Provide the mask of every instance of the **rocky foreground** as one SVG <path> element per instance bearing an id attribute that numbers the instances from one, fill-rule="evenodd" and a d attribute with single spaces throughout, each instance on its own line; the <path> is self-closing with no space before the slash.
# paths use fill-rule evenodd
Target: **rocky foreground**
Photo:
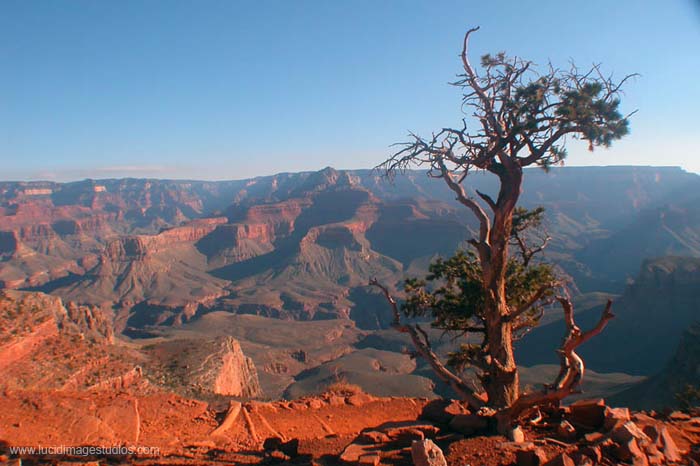
<path id="1" fill-rule="evenodd" d="M 4 291 L 0 299 L 0 461 L 9 464 L 90 464 L 197 465 L 201 464 L 396 465 L 444 466 L 549 465 L 635 465 L 692 464 L 700 458 L 700 419 L 683 413 L 630 412 L 627 408 L 611 408 L 601 400 L 578 401 L 570 406 L 543 411 L 528 421 L 508 439 L 494 435 L 489 419 L 468 411 L 460 402 L 406 397 L 375 397 L 348 383 L 336 383 L 320 395 L 302 397 L 291 401 L 249 401 L 262 395 L 255 367 L 232 336 L 194 339 L 185 332 L 176 339 L 153 339 L 145 346 L 117 339 L 107 323 L 110 317 L 99 308 L 62 302 L 59 298 L 38 293 Z M 314 355 L 297 355 L 304 360 Z M 317 383 L 318 390 L 328 384 Z"/>
<path id="2" fill-rule="evenodd" d="M 0 434 L 5 464 L 110 464 L 171 465 L 219 464 L 418 465 L 422 466 L 463 465 L 509 465 L 526 466 L 549 465 L 688 465 L 700 460 L 700 419 L 683 413 L 630 413 L 626 408 L 610 408 L 601 400 L 580 401 L 570 406 L 544 413 L 526 424 L 511 440 L 488 434 L 488 420 L 471 413 L 457 401 L 372 397 L 351 386 L 338 385 L 322 395 L 292 401 L 246 402 L 230 401 L 228 406 L 211 404 L 165 393 L 140 396 L 126 391 L 56 392 L 26 391 L 5 391 L 0 398 Z M 78 456 L 74 454 L 17 453 L 12 447 L 45 447 L 92 446 L 132 448 L 134 453 Z"/>

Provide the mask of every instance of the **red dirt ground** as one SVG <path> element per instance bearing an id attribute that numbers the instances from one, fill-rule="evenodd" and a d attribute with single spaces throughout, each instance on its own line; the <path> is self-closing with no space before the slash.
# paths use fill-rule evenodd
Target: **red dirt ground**
<path id="1" fill-rule="evenodd" d="M 29 457 L 21 464 L 84 464 L 90 460 L 98 460 L 100 464 L 179 465 L 272 463 L 274 459 L 264 457 L 263 444 L 267 438 L 278 437 L 285 441 L 299 439 L 299 456 L 289 464 L 339 465 L 338 455 L 363 431 L 391 422 L 416 421 L 427 403 L 424 399 L 396 398 L 376 398 L 363 394 L 348 395 L 328 394 L 296 401 L 258 402 L 243 403 L 239 413 L 225 430 L 220 427 L 226 418 L 225 410 L 215 408 L 204 402 L 187 399 L 171 394 L 136 395 L 124 392 L 119 393 L 105 392 L 7 391 L 0 394 L 0 445 L 7 446 L 143 446 L 159 448 L 159 456 L 117 457 L 107 458 Z M 439 436 L 437 442 L 443 449 L 450 466 L 497 466 L 512 465 L 515 459 L 515 445 L 500 437 L 485 437 L 465 438 L 453 435 Z M 666 424 L 681 450 L 688 451 L 692 445 L 700 445 L 700 422 L 696 418 Z M 559 444 L 548 442 L 541 433 L 526 429 L 526 440 L 535 442 L 551 456 L 567 448 Z M 408 449 L 382 452 L 381 465 L 411 465 Z M 646 417 L 637 424 L 661 422 Z"/>

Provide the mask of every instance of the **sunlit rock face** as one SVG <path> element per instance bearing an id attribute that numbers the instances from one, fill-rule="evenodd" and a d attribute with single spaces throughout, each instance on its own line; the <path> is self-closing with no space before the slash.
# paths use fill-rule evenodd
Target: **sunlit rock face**
<path id="1" fill-rule="evenodd" d="M 243 397 L 258 397 L 262 395 L 256 368 L 252 360 L 244 355 L 238 342 L 232 338 L 228 337 L 221 340 L 221 357 L 216 359 L 211 359 L 209 371 L 216 376 L 213 383 L 212 390 L 215 394 Z"/>
<path id="2" fill-rule="evenodd" d="M 230 336 L 222 336 L 213 338 L 180 338 L 155 344 L 146 351 L 152 365 L 145 367 L 147 371 L 164 386 L 182 394 L 193 396 L 208 396 L 213 394 L 249 398 L 255 398 L 263 395 L 255 365 L 249 357 L 245 356 L 238 341 Z"/>

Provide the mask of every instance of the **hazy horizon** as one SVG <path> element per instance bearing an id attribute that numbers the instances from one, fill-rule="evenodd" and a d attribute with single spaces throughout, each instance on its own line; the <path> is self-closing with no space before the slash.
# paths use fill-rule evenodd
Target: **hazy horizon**
<path id="1" fill-rule="evenodd" d="M 329 168 L 339 171 L 370 171 L 375 169 L 373 167 L 349 168 L 327 166 L 309 170 L 287 171 L 280 171 L 245 177 L 231 178 L 219 177 L 221 178 L 175 177 L 143 176 L 132 176 L 128 175 L 120 176 L 89 176 L 61 179 L 38 178 L 34 179 L 0 179 L 0 183 L 24 183 L 41 182 L 72 183 L 86 181 L 116 180 L 125 179 L 170 181 L 220 182 L 233 181 L 241 181 L 269 177 L 286 174 L 312 173 L 321 171 Z M 700 177 L 700 172 L 689 171 L 678 165 L 619 165 L 612 164 L 608 165 L 567 165 L 552 167 L 548 168 L 551 172 L 561 169 L 576 169 L 631 168 L 654 169 L 677 169 L 687 173 L 696 174 Z M 525 167 L 524 170 L 529 171 L 543 171 L 543 169 L 536 167 Z M 427 170 L 418 167 L 407 171 L 418 172 L 423 172 Z M 487 176 L 491 174 L 474 172 L 474 175 L 481 174 Z"/>
<path id="2" fill-rule="evenodd" d="M 432 2 L 308 1 L 229 2 L 214 0 L 193 4 L 188 2 L 28 2 L 11 0 L 0 3 L 0 152 L 4 178 L 62 180 L 108 177 L 238 179 L 284 172 L 307 171 L 330 165 L 353 169 L 376 165 L 391 154 L 390 144 L 404 140 L 409 130 L 424 134 L 461 120 L 459 90 L 447 84 L 461 71 L 458 53 L 464 31 L 475 24 L 482 28 L 473 36 L 470 54 L 476 63 L 481 55 L 502 50 L 539 63 L 565 67 L 571 58 L 582 68 L 598 62 L 618 79 L 632 72 L 641 76 L 626 83 L 622 112 L 639 111 L 631 118 L 631 134 L 607 150 L 587 151 L 585 144 L 570 144 L 567 165 L 677 165 L 700 174 L 694 109 L 700 104 L 700 89 L 695 83 L 700 63 L 694 44 L 700 43 L 700 9 L 697 1 L 659 2 L 577 2 L 563 9 L 559 2 L 494 2 L 486 8 L 470 1 L 446 0 L 437 9 Z"/>

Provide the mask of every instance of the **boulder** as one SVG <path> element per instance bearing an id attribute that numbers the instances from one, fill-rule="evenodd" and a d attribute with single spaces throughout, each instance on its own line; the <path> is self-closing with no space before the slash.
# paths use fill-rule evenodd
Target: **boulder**
<path id="1" fill-rule="evenodd" d="M 441 424 L 449 424 L 454 416 L 464 414 L 469 414 L 469 409 L 459 401 L 455 400 L 440 400 L 434 400 L 426 404 L 420 416 L 422 419 L 426 419 Z"/>
<path id="2" fill-rule="evenodd" d="M 599 464 L 602 459 L 602 452 L 600 446 L 584 446 L 579 449 L 581 455 L 591 459 L 594 464 Z"/>
<path id="3" fill-rule="evenodd" d="M 597 444 L 601 442 L 606 438 L 605 435 L 599 432 L 590 432 L 592 433 L 585 434 L 583 438 L 584 442 L 590 444 Z"/>
<path id="4" fill-rule="evenodd" d="M 681 412 L 682 411 L 674 411 L 668 415 L 668 418 L 673 421 L 687 421 L 691 419 L 691 417 L 689 414 Z"/>
<path id="5" fill-rule="evenodd" d="M 620 444 L 625 444 L 631 440 L 636 440 L 641 445 L 651 444 L 652 442 L 648 435 L 633 422 L 629 421 L 611 430 L 610 436 L 614 441 Z"/>
<path id="6" fill-rule="evenodd" d="M 352 406 L 360 407 L 374 400 L 374 397 L 368 394 L 364 393 L 358 393 L 350 396 L 346 398 L 346 403 Z"/>
<path id="7" fill-rule="evenodd" d="M 268 457 L 276 462 L 287 462 L 287 461 L 291 460 L 291 457 L 278 450 L 274 450 L 267 454 Z"/>
<path id="8" fill-rule="evenodd" d="M 357 443 L 372 445 L 387 443 L 391 441 L 390 437 L 386 433 L 377 431 L 367 431 L 359 434 L 359 435 L 355 441 Z"/>
<path id="9" fill-rule="evenodd" d="M 517 426 L 510 429 L 508 430 L 507 434 L 507 438 L 511 441 L 517 443 L 523 443 L 525 440 L 525 436 L 523 431 L 521 427 Z"/>
<path id="10" fill-rule="evenodd" d="M 640 447 L 636 439 L 632 438 L 627 441 L 614 446 L 612 450 L 613 455 L 618 459 L 625 462 L 630 463 L 634 466 L 648 466 L 648 459 L 646 455 Z"/>
<path id="11" fill-rule="evenodd" d="M 455 415 L 451 421 L 450 420 L 449 427 L 453 430 L 468 436 L 472 435 L 480 431 L 485 430 L 488 426 L 488 419 L 474 414 Z"/>
<path id="12" fill-rule="evenodd" d="M 355 464 L 359 461 L 360 457 L 367 455 L 376 454 L 375 445 L 361 445 L 356 443 L 352 443 L 347 445 L 339 457 L 342 462 Z"/>
<path id="13" fill-rule="evenodd" d="M 392 443 L 397 447 L 411 447 L 414 441 L 421 441 L 425 439 L 425 435 L 422 431 L 415 429 L 406 429 L 392 436 L 391 435 Z"/>
<path id="14" fill-rule="evenodd" d="M 644 449 L 647 456 L 648 461 L 650 465 L 660 465 L 667 464 L 666 458 L 662 452 L 658 448 L 655 444 L 649 444 Z"/>
<path id="15" fill-rule="evenodd" d="M 432 438 L 436 437 L 440 430 L 439 428 L 431 424 L 418 422 L 407 422 L 405 423 L 396 423 L 388 425 L 381 430 L 393 440 L 403 436 L 408 432 L 413 432 L 417 431 L 423 434 L 423 438 Z"/>
<path id="16" fill-rule="evenodd" d="M 545 462 L 545 466 L 576 466 L 573 460 L 569 455 L 565 453 L 561 453 L 546 463 Z"/>
<path id="17" fill-rule="evenodd" d="M 323 407 L 325 405 L 323 401 L 317 398 L 313 398 L 307 401 L 307 406 L 311 409 L 319 409 Z"/>
<path id="18" fill-rule="evenodd" d="M 600 429 L 603 425 L 605 420 L 605 414 L 606 406 L 603 399 L 593 399 L 591 400 L 580 400 L 573 403 L 569 406 L 568 419 L 574 426 L 593 431 Z"/>
<path id="19" fill-rule="evenodd" d="M 630 421 L 631 417 L 630 412 L 628 408 L 616 408 L 606 407 L 604 413 L 604 429 L 607 431 L 611 430 L 620 423 L 624 423 Z"/>
<path id="20" fill-rule="evenodd" d="M 680 462 L 682 459 L 682 457 L 677 446 L 675 442 L 671 436 L 667 428 L 665 426 L 660 429 L 660 448 L 664 455 L 666 459 L 670 462 Z"/>
<path id="21" fill-rule="evenodd" d="M 652 424 L 656 422 L 657 422 L 654 418 L 647 414 L 640 412 L 639 413 L 635 413 L 631 415 L 632 420 L 638 423 L 643 424 Z"/>
<path id="22" fill-rule="evenodd" d="M 371 453 L 369 454 L 365 454 L 359 457 L 357 464 L 363 466 L 375 466 L 379 465 L 381 458 L 379 453 Z"/>
<path id="23" fill-rule="evenodd" d="M 414 466 L 447 466 L 447 462 L 441 449 L 430 439 L 425 439 L 418 441 L 414 441 L 411 446 L 411 455 Z"/>
<path id="24" fill-rule="evenodd" d="M 346 401 L 344 396 L 336 395 L 330 395 L 327 400 L 328 404 L 332 406 L 341 406 L 346 404 Z"/>
<path id="25" fill-rule="evenodd" d="M 516 466 L 542 466 L 547 462 L 547 458 L 546 454 L 542 448 L 531 446 L 533 447 L 520 449 L 515 452 L 516 460 Z"/>

